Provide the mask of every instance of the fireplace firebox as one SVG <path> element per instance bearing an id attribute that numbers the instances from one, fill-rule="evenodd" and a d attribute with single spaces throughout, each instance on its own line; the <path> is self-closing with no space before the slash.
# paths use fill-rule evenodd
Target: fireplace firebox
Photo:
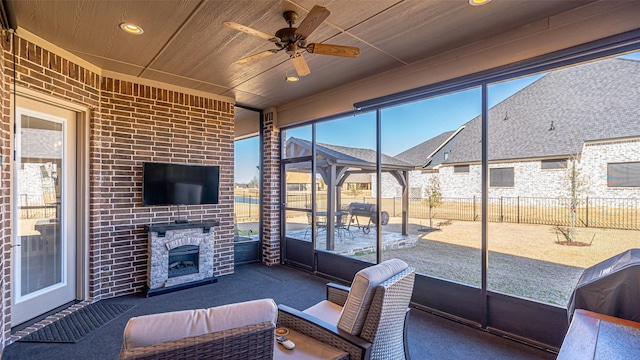
<path id="1" fill-rule="evenodd" d="M 169 251 L 168 272 L 168 278 L 198 273 L 199 269 L 198 259 L 199 261 L 199 246 L 193 245 L 185 245 L 173 249 Z"/>

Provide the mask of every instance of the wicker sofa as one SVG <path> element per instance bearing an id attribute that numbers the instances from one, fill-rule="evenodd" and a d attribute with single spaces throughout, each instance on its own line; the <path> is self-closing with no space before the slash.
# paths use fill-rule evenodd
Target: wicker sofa
<path id="1" fill-rule="evenodd" d="M 279 305 L 278 326 L 289 328 L 349 353 L 351 360 L 386 359 L 402 360 L 409 359 L 406 337 L 406 322 L 409 312 L 409 304 L 413 290 L 415 271 L 401 260 L 393 259 L 362 270 L 355 275 L 351 288 L 333 284 L 327 284 L 327 299 L 303 311 L 299 311 L 284 305 Z"/>
<path id="2" fill-rule="evenodd" d="M 223 360 L 232 359 L 272 359 L 274 351 L 274 330 L 278 312 L 275 302 L 271 299 L 262 299 L 204 309 L 180 311 L 148 315 L 131 318 L 125 328 L 123 346 L 119 359 L 219 359 Z"/>

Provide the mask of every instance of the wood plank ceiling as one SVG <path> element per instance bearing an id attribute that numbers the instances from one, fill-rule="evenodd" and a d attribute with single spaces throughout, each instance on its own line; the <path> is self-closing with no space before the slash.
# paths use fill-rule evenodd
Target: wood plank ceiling
<path id="1" fill-rule="evenodd" d="M 239 103 L 258 108 L 282 105 L 357 80 L 419 61 L 429 57 L 580 6 L 592 1 L 493 0 L 484 6 L 470 6 L 467 0 L 377 0 L 373 1 L 319 0 L 173 0 L 161 1 L 119 0 L 99 1 L 93 0 L 35 1 L 5 0 L 12 26 L 24 29 L 66 50 L 103 69 L 231 97 Z M 223 26 L 222 21 L 233 21 L 270 34 L 287 25 L 282 16 L 283 11 L 294 10 L 299 14 L 298 24 L 315 4 L 327 7 L 332 15 L 309 36 L 309 42 L 322 42 L 360 47 L 361 53 L 357 60 L 316 54 L 304 54 L 312 73 L 295 83 L 285 83 L 285 74 L 296 73 L 287 55 L 283 52 L 243 65 L 232 64 L 238 59 L 276 47 L 272 43 Z M 118 26 L 123 22 L 135 23 L 144 29 L 144 34 L 135 36 L 124 33 Z"/>

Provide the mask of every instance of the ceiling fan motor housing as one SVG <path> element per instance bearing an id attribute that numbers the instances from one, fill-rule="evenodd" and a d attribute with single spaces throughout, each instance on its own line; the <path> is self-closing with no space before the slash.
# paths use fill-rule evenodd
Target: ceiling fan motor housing
<path id="1" fill-rule="evenodd" d="M 294 33 L 298 29 L 292 27 L 288 28 L 284 28 L 277 31 L 275 35 L 278 38 L 282 40 L 278 45 L 285 49 L 288 54 L 292 55 L 296 53 L 299 47 L 304 47 L 304 40 Z"/>
<path id="2" fill-rule="evenodd" d="M 285 28 L 278 30 L 275 34 L 275 36 L 281 39 L 282 43 L 288 44 L 290 43 L 294 43 L 298 40 L 298 36 L 295 34 L 296 28 L 290 27 L 292 28 Z"/>

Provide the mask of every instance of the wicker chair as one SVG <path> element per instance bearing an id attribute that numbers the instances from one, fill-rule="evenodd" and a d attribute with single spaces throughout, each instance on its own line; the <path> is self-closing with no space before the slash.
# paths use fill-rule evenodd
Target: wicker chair
<path id="1" fill-rule="evenodd" d="M 357 273 L 350 288 L 335 284 L 327 284 L 327 299 L 303 311 L 299 311 L 284 305 L 278 305 L 278 326 L 292 329 L 349 353 L 351 360 L 386 359 L 402 360 L 409 359 L 406 336 L 406 322 L 409 312 L 409 304 L 413 289 L 415 270 L 409 267 L 401 260 L 393 259 L 365 269 Z"/>
<path id="2" fill-rule="evenodd" d="M 142 316 L 130 319 L 125 329 L 123 347 L 120 354 L 120 360 L 141 359 L 167 360 L 182 359 L 234 359 L 271 360 L 274 355 L 274 331 L 277 312 L 275 303 L 270 299 L 264 299 L 206 309 L 180 311 Z"/>

